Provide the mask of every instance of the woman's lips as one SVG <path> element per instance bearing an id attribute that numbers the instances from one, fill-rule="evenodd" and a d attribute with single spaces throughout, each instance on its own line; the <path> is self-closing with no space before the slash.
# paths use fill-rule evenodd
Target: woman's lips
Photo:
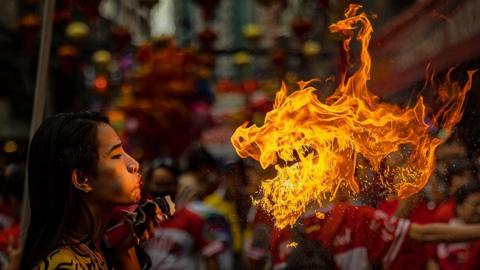
<path id="1" fill-rule="evenodd" d="M 137 177 L 132 181 L 135 181 L 135 185 L 133 186 L 132 191 L 136 191 L 139 190 L 140 192 L 143 187 L 143 179 L 140 175 L 139 177 Z"/>

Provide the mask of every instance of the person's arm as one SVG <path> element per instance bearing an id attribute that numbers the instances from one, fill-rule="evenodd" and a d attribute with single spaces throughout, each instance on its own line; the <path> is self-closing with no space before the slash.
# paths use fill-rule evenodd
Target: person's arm
<path id="1" fill-rule="evenodd" d="M 411 239 L 423 242 L 456 242 L 467 241 L 471 240 L 480 239 L 480 225 L 452 225 L 440 223 L 423 224 L 423 225 L 412 223 L 409 232 L 409 236 Z"/>
<path id="2" fill-rule="evenodd" d="M 116 255 L 117 255 L 118 262 L 119 266 L 121 269 L 125 269 L 140 270 L 141 268 L 140 264 L 138 260 L 136 252 L 135 247 L 126 250 L 118 251 Z"/>

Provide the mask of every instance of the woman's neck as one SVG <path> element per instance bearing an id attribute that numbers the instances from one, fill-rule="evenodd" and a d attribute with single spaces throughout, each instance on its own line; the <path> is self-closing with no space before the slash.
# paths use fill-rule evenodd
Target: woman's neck
<path id="1" fill-rule="evenodd" d="M 83 236 L 88 235 L 94 243 L 96 249 L 100 250 L 103 239 L 104 234 L 111 219 L 114 206 L 110 207 L 100 206 L 87 202 L 87 206 L 90 211 L 91 215 L 93 224 L 93 232 L 89 231 L 92 227 L 90 224 L 86 224 L 86 219 L 83 219 L 84 222 L 79 222 L 77 227 L 75 231 L 78 235 Z"/>
<path id="2" fill-rule="evenodd" d="M 94 217 L 95 225 L 94 231 L 92 237 L 93 242 L 94 242 L 97 249 L 98 250 L 100 250 L 101 244 L 103 240 L 104 235 L 108 225 L 111 219 L 114 207 L 93 207 L 92 206 L 91 211 Z"/>

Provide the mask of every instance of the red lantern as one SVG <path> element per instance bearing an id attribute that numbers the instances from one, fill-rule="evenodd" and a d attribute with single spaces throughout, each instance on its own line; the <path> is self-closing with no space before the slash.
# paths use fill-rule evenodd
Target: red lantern
<path id="1" fill-rule="evenodd" d="M 76 47 L 73 46 L 68 44 L 64 44 L 59 47 L 57 51 L 58 62 L 60 67 L 60 71 L 64 73 L 65 74 L 71 74 L 76 71 L 78 51 Z"/>
<path id="2" fill-rule="evenodd" d="M 130 44 L 131 40 L 131 35 L 129 31 L 129 30 L 124 27 L 120 26 L 114 26 L 111 31 L 112 37 L 114 40 L 114 44 L 116 44 L 117 45 L 120 50 Z"/>
<path id="3" fill-rule="evenodd" d="M 29 14 L 20 18 L 18 24 L 19 24 L 19 28 L 21 32 L 29 33 L 33 33 L 38 32 L 39 29 L 41 24 L 39 15 L 34 14 Z"/>
<path id="4" fill-rule="evenodd" d="M 78 52 L 77 48 L 71 45 L 61 45 L 58 49 L 57 53 L 60 59 L 72 59 L 78 56 Z"/>
<path id="5" fill-rule="evenodd" d="M 305 18 L 301 17 L 298 17 L 292 21 L 291 26 L 295 34 L 298 38 L 303 39 L 306 33 L 310 30 L 312 25 L 311 21 Z"/>
<path id="6" fill-rule="evenodd" d="M 204 20 L 207 21 L 211 21 L 214 17 L 216 7 L 220 2 L 220 0 L 195 0 L 196 4 L 200 6 L 202 10 Z"/>
<path id="7" fill-rule="evenodd" d="M 98 75 L 94 80 L 93 84 L 94 90 L 100 93 L 101 93 L 105 92 L 108 86 L 108 81 L 107 77 L 103 75 Z"/>
<path id="8" fill-rule="evenodd" d="M 285 52 L 281 49 L 277 48 L 273 48 L 271 54 L 271 60 L 275 67 L 276 66 L 282 66 L 284 65 L 287 58 L 287 56 Z"/>
<path id="9" fill-rule="evenodd" d="M 216 33 L 210 28 L 207 28 L 202 31 L 198 33 L 198 37 L 201 43 L 202 48 L 207 49 L 211 49 L 211 48 L 217 37 Z"/>
<path id="10" fill-rule="evenodd" d="M 30 14 L 24 16 L 20 18 L 18 22 L 19 26 L 19 32 L 26 50 L 29 51 L 34 51 L 36 44 L 36 40 L 38 36 L 41 24 L 39 15 L 34 14 Z"/>

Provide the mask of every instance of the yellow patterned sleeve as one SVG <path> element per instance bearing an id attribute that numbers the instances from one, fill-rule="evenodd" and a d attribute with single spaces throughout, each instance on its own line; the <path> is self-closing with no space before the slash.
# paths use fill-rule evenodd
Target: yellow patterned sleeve
<path id="1" fill-rule="evenodd" d="M 63 248 L 60 248 L 54 251 L 47 256 L 36 268 L 36 270 L 56 270 L 79 269 L 105 269 L 103 263 L 99 265 L 93 262 L 92 259 L 87 256 L 83 256 L 76 253 L 67 247 Z"/>

